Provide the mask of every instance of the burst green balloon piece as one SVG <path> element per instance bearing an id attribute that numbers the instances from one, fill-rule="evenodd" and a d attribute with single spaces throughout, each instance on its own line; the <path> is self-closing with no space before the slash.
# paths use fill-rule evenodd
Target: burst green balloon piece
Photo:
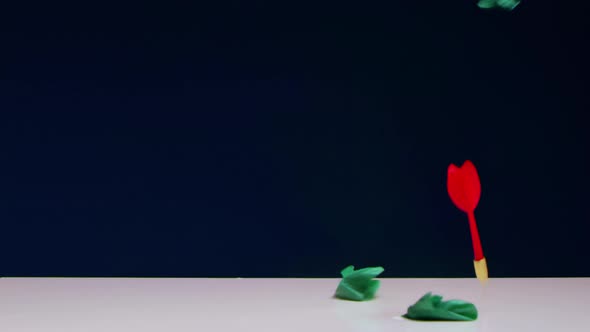
<path id="1" fill-rule="evenodd" d="M 384 267 L 371 267 L 365 268 L 355 271 L 354 266 L 350 265 L 341 271 L 342 279 L 337 288 L 335 295 L 337 298 L 355 301 L 366 301 L 374 298 L 376 293 L 380 286 L 380 280 L 372 280 L 384 271 Z"/>
<path id="2" fill-rule="evenodd" d="M 407 312 L 403 317 L 414 320 L 427 321 L 472 321 L 477 319 L 478 315 L 477 308 L 471 303 L 459 300 L 442 301 L 442 296 L 437 295 L 433 295 L 429 292 L 422 297 L 413 305 L 408 308 Z"/>
<path id="3" fill-rule="evenodd" d="M 481 0 L 478 2 L 478 6 L 483 9 L 495 9 L 499 8 L 507 10 L 512 10 L 518 6 L 520 2 L 520 0 Z"/>

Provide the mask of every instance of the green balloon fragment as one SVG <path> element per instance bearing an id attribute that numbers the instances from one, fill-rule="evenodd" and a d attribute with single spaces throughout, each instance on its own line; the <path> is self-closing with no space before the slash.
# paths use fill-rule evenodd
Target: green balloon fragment
<path id="1" fill-rule="evenodd" d="M 342 279 L 336 290 L 335 297 L 342 299 L 356 301 L 364 301 L 373 299 L 380 286 L 380 280 L 372 280 L 384 271 L 384 267 L 371 267 L 360 269 L 356 271 L 354 270 L 354 266 L 350 265 L 341 271 Z"/>
<path id="2" fill-rule="evenodd" d="M 478 3 L 478 7 L 482 8 L 483 9 L 497 9 L 512 10 L 518 6 L 520 2 L 520 0 L 480 0 Z"/>
<path id="3" fill-rule="evenodd" d="M 442 301 L 442 296 L 437 295 L 433 295 L 429 292 L 422 297 L 413 305 L 408 308 L 407 313 L 403 317 L 414 320 L 425 321 L 472 321 L 477 319 L 478 315 L 477 308 L 471 303 L 459 300 Z"/>

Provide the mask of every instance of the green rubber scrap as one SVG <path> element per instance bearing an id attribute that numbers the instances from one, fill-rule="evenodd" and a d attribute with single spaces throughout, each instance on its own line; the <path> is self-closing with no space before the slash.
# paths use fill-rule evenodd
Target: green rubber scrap
<path id="1" fill-rule="evenodd" d="M 497 9 L 512 10 L 518 6 L 520 2 L 520 0 L 481 0 L 478 2 L 478 6 L 483 9 Z"/>
<path id="2" fill-rule="evenodd" d="M 422 297 L 413 305 L 408 308 L 407 313 L 403 317 L 414 320 L 427 321 L 472 321 L 477 319 L 478 315 L 477 308 L 471 303 L 459 300 L 442 301 L 442 296 L 437 295 L 433 295 L 429 292 Z"/>
<path id="3" fill-rule="evenodd" d="M 371 267 L 360 269 L 356 271 L 354 270 L 354 266 L 350 265 L 341 271 L 342 279 L 336 290 L 335 297 L 348 300 L 357 301 L 364 301 L 373 299 L 380 286 L 380 280 L 372 280 L 384 271 L 384 267 Z"/>

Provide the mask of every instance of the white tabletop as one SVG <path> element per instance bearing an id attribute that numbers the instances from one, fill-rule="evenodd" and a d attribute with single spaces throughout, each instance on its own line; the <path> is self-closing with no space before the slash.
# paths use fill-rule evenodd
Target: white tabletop
<path id="1" fill-rule="evenodd" d="M 331 298 L 340 279 L 206 279 L 50 278 L 1 278 L 0 283 L 0 331 L 5 332 L 197 332 L 237 331 L 244 332 L 307 332 L 311 331 L 366 332 L 441 332 L 490 331 L 541 332 L 590 331 L 589 316 L 590 278 L 552 279 L 491 279 L 485 289 L 474 279 L 383 279 L 377 298 L 368 302 L 351 302 Z M 443 295 L 445 299 L 455 298 L 473 302 L 479 310 L 480 316 L 476 322 L 415 322 L 400 317 L 412 303 L 428 291 Z"/>

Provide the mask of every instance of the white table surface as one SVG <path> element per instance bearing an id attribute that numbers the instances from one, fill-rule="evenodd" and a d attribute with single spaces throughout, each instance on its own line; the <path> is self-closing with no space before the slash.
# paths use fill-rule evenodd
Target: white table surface
<path id="1" fill-rule="evenodd" d="M 358 331 L 367 332 L 387 331 L 412 332 L 457 332 L 488 331 L 543 332 L 590 331 L 590 278 L 540 279 L 491 279 L 485 290 L 475 279 L 383 279 L 377 298 L 368 302 L 351 302 L 331 298 L 340 279 L 158 279 L 106 278 L 0 278 L 0 332 L 150 332 L 154 331 L 179 332 L 215 332 L 219 331 L 262 332 Z M 473 302 L 479 310 L 480 316 L 476 322 L 415 322 L 400 317 L 412 303 L 428 291 L 443 295 L 445 299 L 456 298 Z"/>

